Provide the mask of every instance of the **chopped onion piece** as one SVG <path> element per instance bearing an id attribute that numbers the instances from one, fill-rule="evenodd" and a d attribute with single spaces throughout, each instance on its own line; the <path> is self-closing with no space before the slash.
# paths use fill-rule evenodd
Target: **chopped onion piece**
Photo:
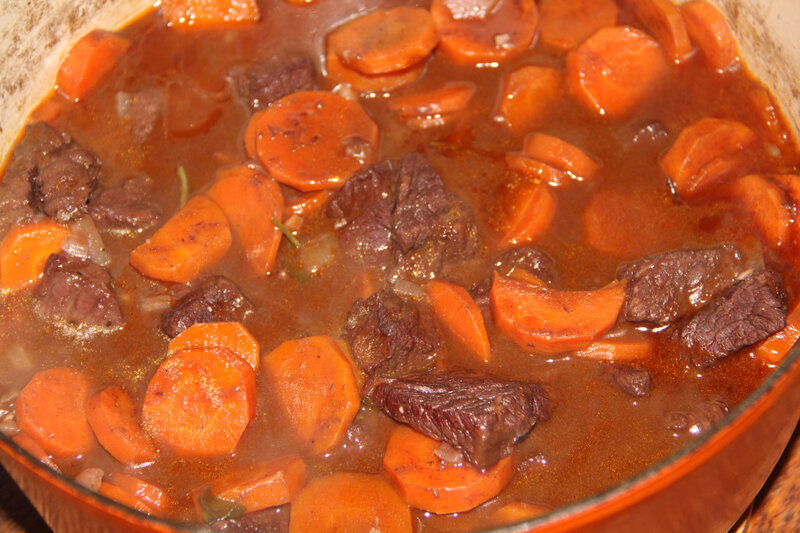
<path id="1" fill-rule="evenodd" d="M 167 294 L 161 294 L 157 295 L 140 297 L 139 302 L 139 306 L 142 312 L 147 313 L 160 312 L 169 308 L 172 303 L 172 298 Z"/>
<path id="2" fill-rule="evenodd" d="M 112 260 L 106 249 L 101 236 L 92 218 L 88 216 L 84 216 L 70 224 L 71 234 L 64 242 L 62 246 L 63 250 L 71 255 L 89 260 L 101 266 L 108 266 Z"/>
<path id="3" fill-rule="evenodd" d="M 81 472 L 75 477 L 75 481 L 90 490 L 94 491 L 98 491 L 103 480 L 104 472 L 101 468 L 87 468 Z"/>
<path id="4" fill-rule="evenodd" d="M 423 299 L 426 295 L 424 288 L 410 281 L 400 278 L 395 280 L 393 287 L 394 291 L 398 296 L 419 300 Z"/>
<path id="5" fill-rule="evenodd" d="M 334 235 L 330 233 L 325 233 L 316 239 L 306 242 L 300 250 L 300 257 L 306 271 L 313 273 L 317 272 L 329 263 L 334 260 L 338 243 Z"/>

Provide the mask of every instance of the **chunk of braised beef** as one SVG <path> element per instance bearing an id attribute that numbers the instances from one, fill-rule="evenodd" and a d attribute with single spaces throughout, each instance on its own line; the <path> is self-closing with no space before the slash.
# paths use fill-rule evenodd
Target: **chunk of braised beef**
<path id="1" fill-rule="evenodd" d="M 692 362 L 699 367 L 708 366 L 720 359 L 763 340 L 772 334 L 785 327 L 787 312 L 787 297 L 778 278 L 770 272 L 761 272 L 750 276 L 738 282 L 725 293 L 717 297 L 681 325 L 677 334 L 679 344 L 692 350 Z"/>
<path id="2" fill-rule="evenodd" d="M 360 172 L 348 180 L 329 204 L 327 210 L 328 215 L 341 223 L 338 234 L 342 246 L 354 253 L 369 265 L 381 265 L 392 259 L 392 212 L 394 204 L 392 185 L 395 173 L 394 164 L 387 160 Z"/>
<path id="3" fill-rule="evenodd" d="M 433 324 L 432 317 L 414 304 L 405 302 L 391 292 L 381 291 L 364 300 L 357 300 L 349 312 L 344 326 L 343 337 L 349 344 L 353 358 L 367 375 L 393 375 L 398 373 L 422 370 L 432 366 L 440 340 Z"/>
<path id="4" fill-rule="evenodd" d="M 238 518 L 234 518 L 216 521 L 210 527 L 211 531 L 219 532 L 242 533 L 287 533 L 289 529 L 290 505 L 288 504 L 253 512 L 249 512 Z"/>
<path id="5" fill-rule="evenodd" d="M 701 307 L 713 298 L 733 285 L 743 267 L 739 252 L 732 245 L 705 249 L 672 251 L 639 260 L 622 268 L 616 277 L 628 280 L 625 302 L 621 316 L 628 321 L 659 326 L 669 324 Z"/>
<path id="6" fill-rule="evenodd" d="M 652 386 L 652 381 L 650 373 L 647 370 L 624 364 L 614 364 L 609 366 L 605 369 L 605 373 L 610 382 L 616 386 L 623 392 L 634 397 L 644 397 L 650 394 Z"/>
<path id="7" fill-rule="evenodd" d="M 132 141 L 137 144 L 143 144 L 150 136 L 163 116 L 166 98 L 164 93 L 159 89 L 154 87 L 149 87 L 130 92 L 122 91 L 116 94 L 118 117 L 127 121 L 131 134 Z"/>
<path id="8" fill-rule="evenodd" d="M 123 326 L 124 320 L 112 286 L 111 277 L 106 269 L 86 259 L 80 258 L 62 252 L 50 256 L 45 265 L 43 276 L 34 292 L 36 311 L 47 320 L 57 322 L 70 329 L 84 330 L 94 328 L 110 329 Z"/>
<path id="9" fill-rule="evenodd" d="M 271 102 L 298 91 L 307 91 L 316 89 L 316 73 L 314 65 L 310 58 L 304 55 L 288 55 L 235 67 L 230 70 L 230 76 L 239 98 L 253 111 L 266 108 Z"/>
<path id="10" fill-rule="evenodd" d="M 522 382 L 508 382 L 456 373 L 413 374 L 402 378 L 376 378 L 368 397 L 389 416 L 433 438 L 447 443 L 459 450 L 467 461 L 481 469 L 487 469 L 509 454 L 515 442 L 529 433 L 537 421 L 549 419 L 551 404 L 542 385 Z"/>
<path id="11" fill-rule="evenodd" d="M 89 211 L 97 226 L 101 229 L 117 231 L 140 231 L 153 227 L 160 221 L 161 211 L 158 205 L 152 200 L 151 181 L 149 177 L 142 175 L 127 178 L 121 187 L 102 189 L 96 192 L 92 197 L 89 204 Z"/>
<path id="12" fill-rule="evenodd" d="M 393 262 L 388 270 L 389 277 L 400 277 L 421 280 L 434 278 L 446 264 L 471 256 L 477 246 L 477 231 L 473 216 L 469 207 L 444 189 L 444 182 L 421 154 L 412 152 L 398 162 L 384 161 L 350 179 L 337 193 L 330 205 L 327 213 L 337 220 L 338 233 L 343 246 L 360 257 L 368 264 L 380 266 Z"/>
<path id="13" fill-rule="evenodd" d="M 701 403 L 689 411 L 674 411 L 668 414 L 665 423 L 665 427 L 677 433 L 687 432 L 696 435 L 708 430 L 725 416 L 729 410 L 727 403 L 722 398 L 717 398 Z"/>
<path id="14" fill-rule="evenodd" d="M 162 317 L 162 331 L 171 338 L 176 336 L 195 323 L 221 322 L 228 321 L 243 321 L 247 315 L 254 311 L 254 307 L 235 283 L 223 276 L 212 276 L 203 279 L 193 286 L 190 292 L 179 299 Z"/>
<path id="15" fill-rule="evenodd" d="M 521 269 L 548 283 L 556 282 L 557 273 L 554 259 L 544 251 L 534 246 L 524 245 L 504 251 L 496 257 L 492 263 L 492 269 L 485 277 L 477 281 L 470 289 L 470 293 L 477 305 L 483 309 L 488 309 L 490 305 L 490 292 L 493 272 L 496 271 L 504 276 L 509 276 L 516 270 Z"/>

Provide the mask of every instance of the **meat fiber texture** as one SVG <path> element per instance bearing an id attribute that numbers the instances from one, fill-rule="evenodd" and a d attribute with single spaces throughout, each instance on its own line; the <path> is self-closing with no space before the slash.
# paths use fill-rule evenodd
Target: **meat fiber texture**
<path id="1" fill-rule="evenodd" d="M 232 321 L 243 321 L 246 316 L 254 311 L 254 307 L 234 282 L 223 276 L 213 276 L 202 279 L 193 286 L 191 291 L 176 302 L 173 307 L 162 316 L 162 331 L 171 338 L 176 336 L 195 323 L 202 323 Z"/>

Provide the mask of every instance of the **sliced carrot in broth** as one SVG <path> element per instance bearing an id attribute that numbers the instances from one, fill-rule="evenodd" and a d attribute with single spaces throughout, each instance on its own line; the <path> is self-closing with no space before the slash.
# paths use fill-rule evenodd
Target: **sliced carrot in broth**
<path id="1" fill-rule="evenodd" d="M 260 359 L 260 347 L 257 341 L 240 322 L 210 322 L 208 323 L 196 323 L 186 329 L 177 336 L 170 340 L 168 348 L 169 355 L 191 348 L 223 348 L 235 354 L 250 365 L 254 370 L 258 370 Z"/>
<path id="2" fill-rule="evenodd" d="M 786 319 L 786 326 L 782 329 L 757 345 L 753 350 L 754 355 L 766 363 L 772 365 L 777 365 L 783 360 L 793 347 L 800 337 L 800 302 L 792 308 Z"/>
<path id="3" fill-rule="evenodd" d="M 695 0 L 680 6 L 680 12 L 685 22 L 687 30 L 691 39 L 701 52 L 708 64 L 714 69 L 721 73 L 737 67 L 739 63 L 738 43 L 724 15 L 715 7 L 705 0 Z"/>
<path id="4" fill-rule="evenodd" d="M 163 0 L 160 9 L 161 18 L 169 27 L 201 27 L 226 26 L 257 22 L 261 17 L 257 0 Z"/>
<path id="5" fill-rule="evenodd" d="M 634 11 L 646 30 L 658 40 L 673 63 L 680 64 L 690 58 L 693 52 L 692 44 L 687 31 L 686 25 L 679 9 L 671 0 L 625 0 L 627 4 L 632 6 Z"/>
<path id="6" fill-rule="evenodd" d="M 141 463 L 153 460 L 156 456 L 157 450 L 142 428 L 138 419 L 133 401 L 129 394 L 120 387 L 112 386 L 101 390 L 90 397 L 87 406 L 87 419 L 98 441 L 114 458 L 123 463 Z"/>
<path id="7" fill-rule="evenodd" d="M 792 227 L 795 217 L 795 207 L 790 203 L 784 190 L 765 176 L 750 174 L 742 177 L 731 183 L 729 189 L 735 201 L 741 205 L 749 215 L 753 223 L 760 232 L 765 242 L 773 249 L 777 249 L 789 243 L 792 237 Z"/>
<path id="8" fill-rule="evenodd" d="M 368 92 L 387 91 L 416 81 L 425 71 L 426 62 L 422 61 L 405 69 L 389 73 L 368 75 L 359 72 L 344 65 L 334 51 L 329 50 L 326 55 L 326 71 L 329 78 L 337 83 L 343 83 L 348 85 L 358 92 Z"/>
<path id="9" fill-rule="evenodd" d="M 561 50 L 571 50 L 600 29 L 616 25 L 619 11 L 613 0 L 539 0 L 539 6 L 541 21 L 539 27 L 539 38 L 541 42 L 549 47 Z"/>
<path id="10" fill-rule="evenodd" d="M 463 287 L 450 283 L 434 280 L 427 284 L 427 292 L 433 306 L 434 313 L 444 325 L 446 329 L 458 339 L 460 343 L 482 362 L 488 363 L 491 357 L 491 349 L 488 336 L 481 312 L 474 300 Z"/>
<path id="11" fill-rule="evenodd" d="M 126 53 L 130 46 L 130 42 L 125 38 L 109 33 L 101 31 L 92 31 L 80 39 L 67 54 L 61 64 L 56 79 L 56 83 L 58 90 L 71 100 L 79 100 L 91 92 L 103 78 L 107 74 L 114 68 L 120 57 Z"/>
<path id="12" fill-rule="evenodd" d="M 71 232 L 69 228 L 60 225 L 50 219 L 43 219 L 35 222 L 21 223 L 13 226 L 0 243 L 0 289 L 13 291 L 23 289 L 34 284 L 41 278 L 48 258 L 53 254 L 61 251 L 62 245 Z"/>
<path id="13" fill-rule="evenodd" d="M 523 148 L 523 153 L 532 159 L 540 161 L 564 172 L 568 172 L 579 178 L 590 179 L 598 172 L 600 165 L 591 157 L 579 148 L 556 137 L 538 133 L 532 133 L 526 137 Z"/>
<path id="14" fill-rule="evenodd" d="M 553 105 L 559 100 L 563 83 L 563 76 L 560 71 L 552 67 L 533 65 L 525 65 L 508 74 L 504 80 L 498 114 L 506 124 L 515 129 L 523 130 L 533 126 L 545 119 Z"/>
<path id="15" fill-rule="evenodd" d="M 651 355 L 655 348 L 655 342 L 652 337 L 641 335 L 629 335 L 619 338 L 612 338 L 599 340 L 582 349 L 575 352 L 576 356 L 590 359 L 619 362 L 624 361 L 631 361 L 645 358 Z"/>
<path id="16" fill-rule="evenodd" d="M 508 217 L 506 226 L 499 240 L 499 247 L 506 248 L 533 243 L 541 237 L 549 228 L 555 213 L 557 204 L 555 196 L 547 185 L 539 183 L 524 184 L 510 193 L 511 199 L 507 212 Z"/>

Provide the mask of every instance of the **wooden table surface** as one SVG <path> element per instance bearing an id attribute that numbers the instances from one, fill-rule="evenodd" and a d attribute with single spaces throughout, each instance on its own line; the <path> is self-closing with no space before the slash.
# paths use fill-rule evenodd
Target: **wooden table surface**
<path id="1" fill-rule="evenodd" d="M 777 468 L 752 506 L 734 529 L 735 533 L 769 533 L 800 532 L 800 427 L 799 427 Z M 3 469 L 0 467 L 0 533 L 49 533 L 50 530 Z"/>

